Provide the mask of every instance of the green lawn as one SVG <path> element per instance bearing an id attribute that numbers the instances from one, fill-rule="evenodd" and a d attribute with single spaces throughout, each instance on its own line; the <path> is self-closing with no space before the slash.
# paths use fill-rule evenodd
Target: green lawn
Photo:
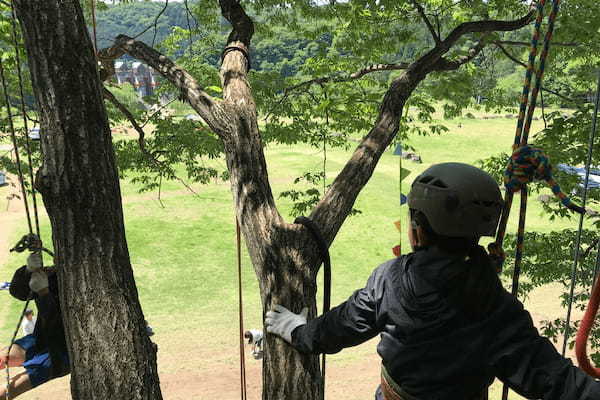
<path id="1" fill-rule="evenodd" d="M 173 330 L 184 316 L 189 333 L 207 338 L 203 345 L 222 352 L 224 363 L 235 363 L 237 355 L 236 350 L 228 347 L 237 333 L 237 289 L 235 265 L 235 230 L 229 182 L 222 182 L 196 188 L 199 196 L 191 196 L 179 183 L 171 182 L 164 184 L 162 198 L 164 209 L 152 193 L 139 194 L 136 187 L 124 178 L 122 187 L 128 243 L 144 313 L 157 332 L 156 339 L 168 347 L 170 342 L 180 341 L 180 332 Z M 362 213 L 347 220 L 330 249 L 333 269 L 333 304 L 340 302 L 365 283 L 371 271 L 379 264 L 392 257 L 391 248 L 398 243 L 400 236 L 393 223 L 399 219 L 405 222 L 406 206 L 400 208 L 398 188 L 399 158 L 388 151 L 382 158 L 372 178 L 360 195 L 355 205 Z M 404 182 L 404 194 L 416 175 L 433 163 L 452 161 L 473 163 L 492 154 L 509 150 L 514 133 L 515 119 L 497 119 L 489 120 L 464 118 L 446 122 L 451 131 L 440 136 L 410 138 L 409 143 L 417 148 L 423 159 L 423 165 L 405 161 L 402 166 L 412 172 Z M 273 146 L 266 149 L 271 181 L 275 196 L 291 187 L 293 179 L 307 169 L 319 170 L 322 162 L 320 150 L 306 146 Z M 258 286 L 247 256 L 244 256 L 244 278 L 246 327 L 259 327 L 262 316 L 258 293 Z M 21 304 L 4 293 L 0 293 L 0 342 L 6 343 L 13 330 Z M 543 231 L 575 226 L 575 222 L 563 221 L 548 222 L 541 214 L 541 207 L 532 195 L 527 222 L 528 229 Z M 350 156 L 350 151 L 328 150 L 328 176 L 331 180 Z M 10 254 L 5 265 L 0 265 L 0 281 L 10 280 L 13 270 L 26 261 L 23 254 Z M 336 362 L 350 362 L 364 356 L 366 349 L 348 350 L 335 357 Z M 559 301 L 556 295 L 552 298 L 544 297 L 543 314 L 563 312 L 558 308 Z M 289 220 L 290 200 L 276 199 L 281 211 Z M 24 224 L 12 231 L 10 243 L 15 242 L 26 230 Z M 42 227 L 48 244 L 49 223 L 44 217 Z M 508 232 L 516 228 L 514 211 Z M 407 238 L 402 234 L 403 250 L 407 250 Z M 0 188 L 0 199 L 5 197 L 6 188 Z M 532 131 L 542 126 L 537 121 Z M 162 371 L 170 372 L 172 367 L 164 367 Z M 0 213 L 5 211 L 0 200 Z M 532 311 L 536 309 L 536 304 L 531 304 Z"/>

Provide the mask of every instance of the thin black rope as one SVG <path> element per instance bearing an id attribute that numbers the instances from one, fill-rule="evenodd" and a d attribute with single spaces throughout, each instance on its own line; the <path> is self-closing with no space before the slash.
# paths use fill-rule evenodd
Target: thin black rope
<path id="1" fill-rule="evenodd" d="M 14 7 L 11 1 L 11 8 L 12 24 L 11 22 L 13 45 L 15 49 L 18 80 L 21 100 L 21 108 L 24 124 L 26 149 L 29 166 L 29 173 L 31 181 L 33 203 L 34 207 L 36 232 L 38 240 L 40 236 L 39 221 L 37 206 L 37 202 L 35 194 L 31 150 L 27 120 L 28 119 L 25 106 L 24 99 L 23 81 L 18 44 L 16 22 L 16 13 Z M 33 230 L 27 194 L 25 186 L 21 162 L 9 97 L 8 92 L 8 86 L 5 79 L 4 66 L 0 57 L 0 79 L 4 95 L 14 152 L 23 199 L 30 236 L 33 236 Z M 8 348 L 6 364 L 6 399 L 10 400 L 10 369 L 9 365 L 10 359 L 10 352 L 14 345 L 23 316 L 28 307 L 32 296 L 31 291 L 21 313 Z M 40 240 L 38 243 L 39 248 L 44 249 Z"/>
<path id="2" fill-rule="evenodd" d="M 242 276 L 241 253 L 241 234 L 239 221 L 236 217 L 236 238 L 237 258 L 238 280 L 238 290 L 239 312 L 239 326 L 240 366 L 241 400 L 247 400 L 247 394 L 246 373 L 245 364 L 244 343 L 243 312 Z"/>
<path id="3" fill-rule="evenodd" d="M 27 192 L 25 186 L 18 147 L 10 104 L 4 72 L 3 62 L 0 57 L 0 78 L 4 95 L 10 130 L 18 173 L 19 180 L 28 223 L 29 233 L 32 234 L 33 230 L 27 197 Z"/>
<path id="4" fill-rule="evenodd" d="M 567 313 L 565 327 L 564 338 L 562 350 L 562 355 L 565 355 L 570 332 L 570 322 L 573 302 L 574 300 L 574 292 L 577 275 L 577 269 L 579 260 L 580 252 L 581 239 L 585 214 L 580 214 L 579 226 L 577 234 L 574 261 L 571 273 L 571 281 Z M 599 73 L 595 101 L 594 113 L 592 119 L 592 126 L 589 137 L 587 157 L 585 166 L 586 170 L 583 191 L 582 206 L 585 210 L 587 200 L 589 179 L 593 150 L 597 128 L 597 117 L 600 106 L 600 71 Z"/>
<path id="5" fill-rule="evenodd" d="M 300 216 L 295 219 L 294 223 L 303 225 L 308 229 L 316 243 L 319 250 L 319 254 L 323 263 L 324 278 L 323 313 L 325 313 L 330 310 L 331 294 L 331 265 L 330 256 L 327 244 L 318 227 L 312 220 L 304 216 Z M 323 385 L 322 386 L 322 394 L 324 399 L 325 389 L 326 365 L 326 355 L 323 353 L 321 367 Z"/>
<path id="6" fill-rule="evenodd" d="M 41 239 L 40 232 L 39 214 L 38 212 L 36 191 L 34 185 L 34 179 L 33 166 L 31 152 L 31 145 L 29 136 L 28 119 L 24 98 L 24 94 L 22 72 L 17 34 L 16 19 L 16 14 L 13 3 L 11 1 L 12 27 L 12 32 L 13 46 L 15 50 L 15 56 L 20 96 L 21 110 L 23 118 L 24 126 L 26 149 L 29 167 L 29 172 L 31 187 L 36 235 Z"/>
<path id="7" fill-rule="evenodd" d="M 6 377 L 7 381 L 6 390 L 6 400 L 10 400 L 10 374 L 9 370 L 10 352 L 15 342 L 23 316 L 29 305 L 29 303 L 33 295 L 30 293 L 26 302 L 23 308 L 19 319 L 13 334 L 10 344 L 8 348 L 6 363 Z"/>

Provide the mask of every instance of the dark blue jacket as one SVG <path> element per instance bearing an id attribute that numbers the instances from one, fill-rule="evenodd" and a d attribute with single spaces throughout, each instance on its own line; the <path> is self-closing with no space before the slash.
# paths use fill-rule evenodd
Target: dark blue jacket
<path id="1" fill-rule="evenodd" d="M 515 391 L 527 398 L 549 400 L 600 400 L 600 384 L 560 355 L 549 340 L 539 335 L 529 314 L 515 297 L 500 287 L 491 312 L 479 320 L 468 319 L 450 302 L 444 284 L 469 267 L 464 259 L 452 258 L 436 249 L 425 249 L 384 263 L 373 272 L 364 288 L 356 291 L 348 300 L 321 316 L 294 330 L 292 336 L 293 346 L 303 353 L 335 353 L 346 347 L 357 345 L 380 334 L 381 339 L 377 348 L 386 369 L 395 382 L 408 393 L 421 400 L 462 400 L 474 398 L 489 386 L 495 377 L 505 382 Z"/>

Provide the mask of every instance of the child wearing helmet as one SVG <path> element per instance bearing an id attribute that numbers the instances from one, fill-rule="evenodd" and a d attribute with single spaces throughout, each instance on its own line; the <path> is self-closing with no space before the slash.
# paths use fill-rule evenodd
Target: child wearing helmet
<path id="1" fill-rule="evenodd" d="M 363 289 L 357 290 L 348 300 L 315 319 L 306 321 L 306 312 L 295 314 L 279 305 L 267 313 L 265 322 L 268 331 L 280 336 L 299 351 L 306 353 L 335 353 L 346 347 L 357 345 L 380 334 L 377 350 L 382 359 L 382 382 L 376 393 L 377 400 L 482 400 L 487 398 L 487 389 L 496 376 L 523 397 L 548 400 L 585 400 L 600 399 L 600 384 L 559 354 L 549 340 L 539 335 L 529 314 L 518 300 L 503 288 L 489 254 L 477 243 L 482 236 L 494 236 L 503 206 L 500 190 L 491 176 L 475 167 L 459 163 L 444 163 L 430 167 L 415 179 L 408 197 L 410 213 L 409 238 L 413 252 L 384 263 L 374 270 Z"/>

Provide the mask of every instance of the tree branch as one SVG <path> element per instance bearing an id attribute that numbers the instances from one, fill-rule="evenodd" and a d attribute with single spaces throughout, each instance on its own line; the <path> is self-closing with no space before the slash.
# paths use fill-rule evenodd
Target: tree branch
<path id="1" fill-rule="evenodd" d="M 487 44 L 486 40 L 487 36 L 479 40 L 477 44 L 469 50 L 467 55 L 457 58 L 453 60 L 449 60 L 443 57 L 439 59 L 436 66 L 435 71 L 446 71 L 457 70 L 461 66 L 473 60 L 483 49 Z"/>
<path id="2" fill-rule="evenodd" d="M 360 79 L 366 75 L 375 72 L 398 70 L 404 70 L 408 68 L 410 64 L 408 63 L 396 63 L 394 64 L 373 64 L 349 74 L 339 75 L 332 75 L 323 77 L 315 78 L 301 82 L 295 85 L 288 87 L 283 90 L 281 99 L 276 104 L 273 108 L 271 108 L 264 118 L 264 121 L 268 119 L 274 109 L 280 106 L 289 97 L 291 93 L 297 90 L 309 87 L 313 85 L 322 85 L 326 83 L 336 83 L 347 82 Z"/>
<path id="3" fill-rule="evenodd" d="M 151 164 L 152 164 L 160 170 L 165 170 L 173 177 L 177 180 L 193 194 L 197 195 L 197 193 L 182 179 L 176 175 L 170 166 L 159 160 L 149 151 L 147 149 L 145 145 L 145 133 L 135 118 L 127 108 L 126 106 L 119 102 L 117 98 L 105 87 L 103 87 L 103 97 L 108 100 L 126 117 L 138 134 L 138 145 L 141 151 Z"/>
<path id="4" fill-rule="evenodd" d="M 431 23 L 425 12 L 424 8 L 422 6 L 419 2 L 415 0 L 411 0 L 411 2 L 417 10 L 432 36 L 436 44 L 439 44 L 441 41 L 440 37 Z"/>
<path id="5" fill-rule="evenodd" d="M 510 53 L 501 43 L 495 40 L 494 45 L 502 51 L 505 56 L 515 63 L 524 68 L 527 68 L 527 65 L 523 62 Z M 549 89 L 545 87 L 542 87 L 542 91 L 552 94 L 562 99 L 574 103 L 578 102 L 574 99 L 570 98 L 556 91 Z"/>
<path id="6" fill-rule="evenodd" d="M 356 198 L 371 176 L 381 156 L 392 141 L 398 131 L 400 118 L 405 103 L 419 83 L 431 72 L 438 68 L 445 67 L 449 69 L 460 66 L 475 57 L 485 44 L 481 41 L 467 55 L 456 60 L 450 61 L 442 58 L 460 38 L 469 33 L 487 33 L 495 31 L 512 31 L 527 25 L 532 19 L 533 11 L 523 17 L 513 21 L 502 21 L 490 20 L 464 23 L 455 28 L 447 37 L 419 59 L 409 65 L 403 74 L 394 80 L 385 95 L 380 108 L 380 113 L 373 127 L 360 144 L 321 200 L 312 211 L 311 217 L 322 229 L 324 238 L 328 243 L 332 242 L 345 218 L 349 213 Z"/>
<path id="7" fill-rule="evenodd" d="M 249 52 L 250 42 L 254 32 L 254 24 L 240 4 L 238 0 L 219 0 L 222 16 L 230 22 L 233 28 L 228 38 L 227 45 L 223 52 L 221 69 L 220 73 L 223 90 L 223 99 L 242 106 L 250 105 L 251 110 L 255 115 L 256 109 L 249 83 L 247 80 L 247 73 L 250 67 L 250 54 Z"/>
<path id="8" fill-rule="evenodd" d="M 339 75 L 333 75 L 311 79 L 286 88 L 283 91 L 284 96 L 295 90 L 316 84 L 321 85 L 327 83 L 337 83 L 346 82 L 359 79 L 370 73 L 376 72 L 398 70 L 404 70 L 408 68 L 410 64 L 408 63 L 396 63 L 394 64 L 373 64 L 349 74 Z"/>
<path id="9" fill-rule="evenodd" d="M 503 45 L 514 46 L 530 47 L 532 43 L 528 42 L 514 41 L 508 41 L 504 40 L 502 41 L 497 41 L 497 43 L 499 43 Z M 571 47 L 576 47 L 581 45 L 581 43 L 573 42 L 552 42 L 552 46 Z"/>
<path id="10" fill-rule="evenodd" d="M 158 21 L 163 14 L 166 10 L 168 6 L 169 2 L 169 0 L 165 0 L 165 2 L 164 6 L 160 11 L 155 17 L 153 23 L 147 27 L 139 33 L 133 37 L 133 39 L 137 39 L 138 38 L 145 33 L 154 26 L 154 33 L 152 43 L 152 47 L 154 47 L 157 31 L 157 25 Z"/>
<path id="11" fill-rule="evenodd" d="M 531 22 L 534 14 L 532 10 L 528 14 L 516 20 L 510 20 L 506 21 L 500 20 L 487 20 L 462 23 L 450 33 L 444 41 L 445 44 L 452 45 L 456 43 L 463 35 L 470 33 L 485 33 L 501 31 L 513 31 L 522 28 Z"/>
<path id="12" fill-rule="evenodd" d="M 211 129 L 221 137 L 227 137 L 227 126 L 222 122 L 226 115 L 220 103 L 205 92 L 195 79 L 186 71 L 178 66 L 165 56 L 142 42 L 133 39 L 125 35 L 118 35 L 112 47 L 101 50 L 98 55 L 103 67 L 102 77 L 106 78 L 114 74 L 114 60 L 126 54 L 144 62 L 153 68 L 180 90 L 183 96 Z"/>
<path id="13" fill-rule="evenodd" d="M 510 53 L 499 41 L 494 41 L 494 45 L 501 50 L 504 55 L 512 61 L 525 68 L 527 68 L 527 65 L 523 62 Z"/>
<path id="14" fill-rule="evenodd" d="M 572 98 L 566 96 L 556 91 L 549 89 L 545 87 L 542 87 L 542 91 L 552 94 L 566 101 L 573 103 L 578 103 L 580 102 Z"/>
<path id="15" fill-rule="evenodd" d="M 234 42 L 242 42 L 247 48 L 249 45 L 254 32 L 254 26 L 252 21 L 240 4 L 239 0 L 219 0 L 222 16 L 231 24 L 233 28 L 228 38 L 228 44 Z"/>
<path id="16" fill-rule="evenodd" d="M 421 73 L 427 73 L 435 70 L 436 64 L 440 58 L 451 49 L 453 45 L 465 35 L 471 33 L 489 33 L 497 31 L 513 31 L 523 27 L 531 22 L 534 12 L 530 11 L 528 14 L 516 20 L 505 21 L 499 20 L 488 20 L 469 22 L 463 23 L 456 27 L 446 38 L 418 60 L 413 63 L 410 68 L 413 71 L 421 71 Z"/>

